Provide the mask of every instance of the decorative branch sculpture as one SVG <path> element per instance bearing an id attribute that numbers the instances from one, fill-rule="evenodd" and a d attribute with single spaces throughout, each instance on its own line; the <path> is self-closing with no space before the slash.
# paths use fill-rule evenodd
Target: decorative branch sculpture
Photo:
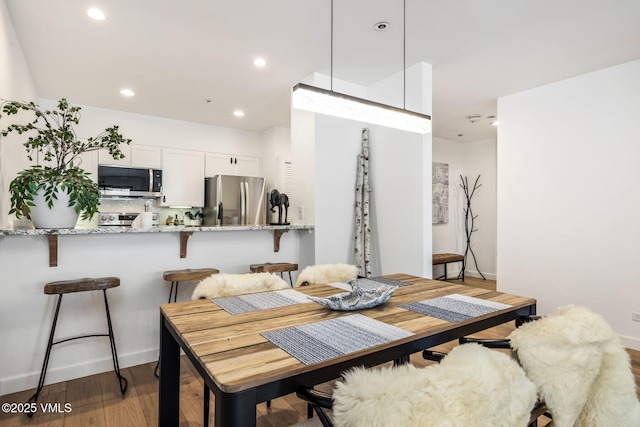
<path id="1" fill-rule="evenodd" d="M 465 194 L 466 200 L 466 208 L 464 208 L 465 220 L 466 246 L 462 270 L 459 275 L 458 278 L 462 277 L 467 265 L 467 257 L 469 252 L 473 258 L 476 269 L 483 279 L 486 280 L 485 276 L 481 272 L 478 266 L 476 257 L 471 246 L 471 237 L 473 232 L 478 231 L 474 227 L 474 223 L 478 215 L 474 215 L 471 206 L 471 200 L 476 190 L 480 188 L 483 184 L 477 184 L 480 178 L 480 174 L 476 179 L 473 188 L 469 187 L 467 176 L 463 178 L 460 174 L 461 181 L 460 185 Z"/>
<path id="2" fill-rule="evenodd" d="M 361 273 L 366 277 L 371 277 L 370 233 L 370 220 L 369 216 L 370 202 L 369 169 L 369 144 L 368 129 L 364 128 L 362 131 L 362 150 L 358 157 L 358 163 L 356 189 L 355 236 L 355 263 Z"/>

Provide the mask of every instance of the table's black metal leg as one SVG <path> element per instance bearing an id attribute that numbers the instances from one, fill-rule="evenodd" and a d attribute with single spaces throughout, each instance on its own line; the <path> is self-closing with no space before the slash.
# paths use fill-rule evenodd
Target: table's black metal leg
<path id="1" fill-rule="evenodd" d="M 246 427 L 256 427 L 256 393 L 255 388 L 243 391 L 229 394 L 225 393 L 216 394 L 215 401 L 215 427 L 239 426 Z"/>
<path id="2" fill-rule="evenodd" d="M 203 392 L 204 400 L 204 427 L 209 427 L 209 423 L 210 401 L 210 390 L 207 384 L 205 382 L 204 387 L 204 394 Z"/>
<path id="3" fill-rule="evenodd" d="M 179 388 L 180 366 L 180 350 L 179 346 L 165 325 L 164 317 L 161 313 L 160 318 L 160 361 L 162 368 L 160 372 L 159 387 L 159 427 L 179 426 Z"/>

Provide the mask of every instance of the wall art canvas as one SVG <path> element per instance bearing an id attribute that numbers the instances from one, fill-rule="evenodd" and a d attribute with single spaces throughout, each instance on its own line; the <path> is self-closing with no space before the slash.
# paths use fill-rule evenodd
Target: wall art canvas
<path id="1" fill-rule="evenodd" d="M 447 224 L 449 215 L 449 165 L 445 163 L 434 163 L 432 165 L 432 224 Z"/>

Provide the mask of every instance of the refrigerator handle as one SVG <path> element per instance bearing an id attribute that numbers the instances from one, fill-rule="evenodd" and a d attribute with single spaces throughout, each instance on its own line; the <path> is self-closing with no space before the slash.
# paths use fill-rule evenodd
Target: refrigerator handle
<path id="1" fill-rule="evenodd" d="M 239 225 L 246 225 L 247 205 L 247 194 L 248 190 L 246 182 L 242 181 L 240 184 L 240 202 L 241 200 L 240 212 Z"/>

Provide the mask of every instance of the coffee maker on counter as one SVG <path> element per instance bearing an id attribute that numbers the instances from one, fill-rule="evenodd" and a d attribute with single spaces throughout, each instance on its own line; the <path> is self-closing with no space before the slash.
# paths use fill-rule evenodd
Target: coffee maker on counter
<path id="1" fill-rule="evenodd" d="M 280 193 L 277 189 L 273 189 L 270 194 L 269 201 L 270 206 L 268 215 L 269 219 L 269 225 L 289 225 L 291 224 L 287 221 L 289 204 L 289 199 L 287 195 L 283 193 Z M 275 217 L 276 207 L 278 211 L 277 223 L 275 220 Z M 283 207 L 284 209 L 284 218 L 283 215 Z"/>

